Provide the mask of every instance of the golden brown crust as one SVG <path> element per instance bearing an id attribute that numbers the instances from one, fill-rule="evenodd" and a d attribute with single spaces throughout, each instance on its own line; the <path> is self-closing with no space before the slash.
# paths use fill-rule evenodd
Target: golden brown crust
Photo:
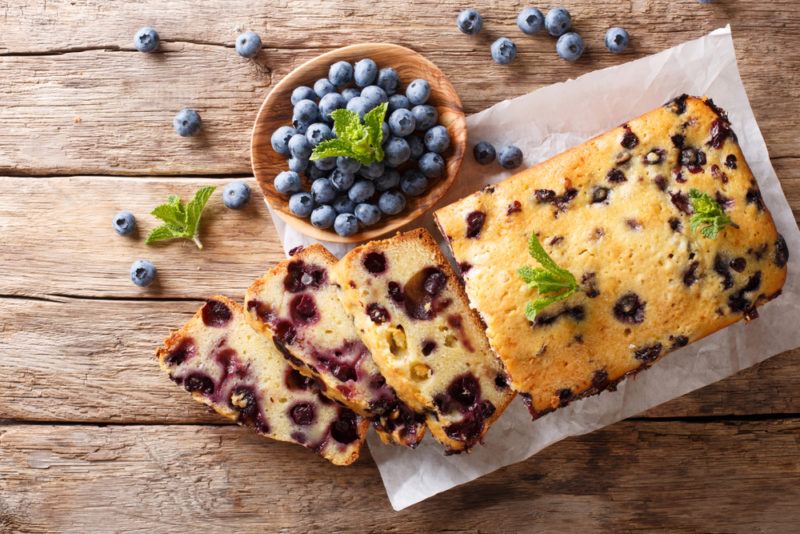
<path id="1" fill-rule="evenodd" d="M 510 372 L 514 386 L 531 396 L 532 412 L 538 415 L 605 387 L 651 364 L 668 352 L 754 314 L 754 309 L 781 289 L 787 270 L 772 261 L 779 237 L 724 113 L 711 103 L 689 96 L 639 118 L 435 212 L 435 218 L 458 260 L 466 265 L 466 288 L 472 304 L 486 322 L 489 339 Z M 515 270 L 524 265 L 539 266 L 527 255 L 527 239 L 534 231 L 554 261 L 577 276 L 582 290 L 563 303 L 549 306 L 533 326 L 524 316 L 525 305 L 537 295 L 521 281 Z M 690 230 L 688 191 L 693 187 L 717 197 L 740 228 L 727 228 L 713 241 Z M 616 319 L 614 308 L 629 293 L 644 303 L 644 319 Z M 467 225 L 468 216 L 480 224 Z M 622 304 L 635 303 L 632 296 Z"/>

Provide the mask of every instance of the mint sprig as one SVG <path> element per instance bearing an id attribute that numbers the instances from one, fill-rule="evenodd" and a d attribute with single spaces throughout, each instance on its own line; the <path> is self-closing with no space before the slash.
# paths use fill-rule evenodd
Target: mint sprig
<path id="1" fill-rule="evenodd" d="M 382 146 L 383 136 L 382 125 L 389 105 L 384 102 L 366 113 L 362 122 L 357 113 L 344 109 L 337 109 L 330 114 L 333 119 L 336 138 L 323 141 L 315 147 L 310 158 L 312 160 L 316 160 L 329 157 L 345 156 L 355 159 L 364 165 L 382 161 L 384 157 Z"/>
<path id="2" fill-rule="evenodd" d="M 200 250 L 203 246 L 199 239 L 200 220 L 204 207 L 217 187 L 207 186 L 199 189 L 188 203 L 184 204 L 177 195 L 169 195 L 167 202 L 154 208 L 151 214 L 165 223 L 155 228 L 149 233 L 145 244 L 150 244 L 160 241 L 180 238 L 191 239 Z"/>
<path id="3" fill-rule="evenodd" d="M 709 239 L 716 239 L 719 232 L 729 225 L 738 228 L 738 227 L 724 211 L 716 200 L 707 194 L 693 188 L 689 192 L 689 197 L 694 213 L 690 219 L 690 227 L 693 232 L 700 228 L 700 233 L 705 237 Z"/>
<path id="4" fill-rule="evenodd" d="M 526 318 L 530 321 L 534 321 L 538 313 L 551 304 L 564 300 L 577 291 L 578 287 L 576 278 L 567 270 L 559 267 L 546 252 L 539 241 L 535 233 L 531 234 L 528 246 L 529 254 L 543 267 L 534 268 L 529 266 L 525 266 L 518 269 L 518 274 L 527 285 L 538 291 L 538 298 L 527 303 L 525 311 Z"/>

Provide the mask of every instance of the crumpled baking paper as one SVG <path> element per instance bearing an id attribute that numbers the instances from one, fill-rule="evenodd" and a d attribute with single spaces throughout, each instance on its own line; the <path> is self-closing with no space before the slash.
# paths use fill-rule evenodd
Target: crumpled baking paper
<path id="1" fill-rule="evenodd" d="M 479 140 L 488 140 L 498 147 L 513 143 L 521 148 L 525 157 L 524 166 L 533 165 L 654 108 L 683 93 L 700 96 L 707 95 L 728 112 L 746 158 L 759 183 L 765 201 L 790 249 L 789 275 L 781 297 L 758 309 L 761 317 L 749 324 L 740 322 L 665 357 L 649 369 L 621 383 L 616 392 L 608 392 L 573 403 L 533 422 L 519 399 L 515 400 L 486 436 L 484 445 L 467 454 L 446 457 L 441 446 L 428 436 L 416 451 L 382 444 L 373 432 L 368 442 L 394 510 L 399 510 L 507 465 L 523 461 L 549 445 L 567 437 L 588 433 L 725 378 L 781 352 L 800 346 L 800 233 L 775 173 L 739 75 L 729 26 L 698 39 L 629 63 L 586 74 L 577 79 L 545 87 L 515 99 L 504 101 L 468 118 L 470 148 Z M 439 206 L 444 206 L 480 188 L 511 176 L 496 165 L 481 167 L 474 162 L 469 149 L 459 177 Z M 286 250 L 314 241 L 294 231 L 272 215 Z M 429 213 L 416 222 L 440 238 Z M 335 255 L 342 256 L 352 246 L 324 243 Z"/>

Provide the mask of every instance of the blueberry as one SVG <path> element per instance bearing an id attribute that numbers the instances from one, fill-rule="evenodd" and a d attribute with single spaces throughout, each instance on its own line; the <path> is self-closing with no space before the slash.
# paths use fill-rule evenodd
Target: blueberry
<path id="1" fill-rule="evenodd" d="M 145 287 L 150 285 L 155 279 L 157 272 L 156 268 L 153 263 L 147 260 L 137 260 L 132 265 L 130 269 L 130 277 L 132 282 L 139 287 Z"/>
<path id="2" fill-rule="evenodd" d="M 321 98 L 327 94 L 335 91 L 336 89 L 332 83 L 326 78 L 321 78 L 315 82 L 313 88 L 316 95 Z"/>
<path id="3" fill-rule="evenodd" d="M 517 25 L 522 32 L 528 35 L 533 35 L 541 31 L 544 27 L 544 17 L 542 13 L 539 9 L 531 7 L 526 7 L 517 15 Z"/>
<path id="4" fill-rule="evenodd" d="M 292 195 L 289 199 L 289 210 L 296 216 L 304 218 L 308 217 L 312 211 L 314 206 L 314 202 L 310 193 L 306 192 L 299 192 Z"/>
<path id="5" fill-rule="evenodd" d="M 317 99 L 316 93 L 313 90 L 313 89 L 307 86 L 297 86 L 293 91 L 291 97 L 291 103 L 293 107 L 302 100 L 311 100 L 313 101 Z"/>
<path id="6" fill-rule="evenodd" d="M 343 172 L 337 168 L 331 173 L 330 178 L 331 183 L 335 189 L 341 192 L 347 191 L 353 184 L 355 180 L 354 174 Z"/>
<path id="7" fill-rule="evenodd" d="M 384 102 L 388 102 L 388 97 L 385 91 L 380 87 L 376 85 L 370 85 L 361 90 L 361 97 L 367 100 L 370 104 L 370 109 Z"/>
<path id="8" fill-rule="evenodd" d="M 380 196 L 378 204 L 380 211 L 388 215 L 395 215 L 401 212 L 405 208 L 406 202 L 405 197 L 398 191 L 393 189 L 385 192 Z"/>
<path id="9" fill-rule="evenodd" d="M 371 84 L 375 81 L 378 71 L 376 63 L 371 59 L 362 59 L 355 64 L 354 73 L 354 80 L 356 85 L 360 87 L 365 87 Z"/>
<path id="10" fill-rule="evenodd" d="M 404 95 L 396 94 L 389 97 L 388 102 L 388 106 L 387 113 L 390 114 L 399 109 L 405 109 L 410 110 L 411 106 L 408 98 Z"/>
<path id="11" fill-rule="evenodd" d="M 121 211 L 114 216 L 112 224 L 116 233 L 123 236 L 128 235 L 134 232 L 136 226 L 135 219 L 132 213 L 128 211 Z"/>
<path id="12" fill-rule="evenodd" d="M 559 37 L 556 46 L 557 53 L 561 58 L 571 62 L 577 61 L 583 53 L 584 49 L 584 42 L 580 35 L 574 32 L 568 32 Z"/>
<path id="13" fill-rule="evenodd" d="M 328 171 L 321 170 L 314 164 L 310 162 L 307 168 L 305 173 L 308 178 L 312 181 L 316 180 L 320 178 L 324 178 L 328 176 Z"/>
<path id="14" fill-rule="evenodd" d="M 301 191 L 302 187 L 301 179 L 298 173 L 294 171 L 281 171 L 275 178 L 273 184 L 278 193 L 288 196 L 294 193 Z M 227 198 L 227 194 L 223 194 L 224 198 Z"/>
<path id="15" fill-rule="evenodd" d="M 482 18 L 478 11 L 474 9 L 466 9 L 461 11 L 457 17 L 457 26 L 460 31 L 468 35 L 476 35 L 482 30 Z"/>
<path id="16" fill-rule="evenodd" d="M 332 122 L 331 113 L 337 109 L 342 109 L 346 107 L 347 101 L 340 93 L 333 92 L 327 94 L 319 100 L 319 112 L 322 118 L 328 122 Z"/>
<path id="17" fill-rule="evenodd" d="M 517 147 L 513 145 L 509 145 L 500 150 L 497 156 L 498 161 L 503 168 L 508 169 L 513 169 L 518 167 L 521 165 L 523 156 L 521 150 Z"/>
<path id="18" fill-rule="evenodd" d="M 627 47 L 629 43 L 629 34 L 625 29 L 618 27 L 612 27 L 606 32 L 605 39 L 605 45 L 607 49 L 613 53 L 622 53 Z"/>
<path id="19" fill-rule="evenodd" d="M 400 182 L 400 175 L 398 171 L 394 169 L 387 169 L 383 174 L 374 180 L 375 185 L 377 190 L 381 192 L 391 189 L 398 186 Z"/>
<path id="20" fill-rule="evenodd" d="M 307 128 L 306 137 L 312 147 L 315 147 L 325 140 L 333 138 L 333 134 L 330 127 L 324 123 L 314 123 Z"/>
<path id="21" fill-rule="evenodd" d="M 359 180 L 352 186 L 348 192 L 348 197 L 355 203 L 363 203 L 370 199 L 375 192 L 375 185 L 370 180 Z"/>
<path id="22" fill-rule="evenodd" d="M 183 137 L 195 136 L 200 132 L 201 126 L 201 119 L 199 114 L 195 111 L 188 108 L 184 108 L 177 113 L 173 120 L 173 127 L 178 134 Z"/>
<path id="23" fill-rule="evenodd" d="M 485 141 L 479 141 L 473 148 L 473 155 L 476 162 L 482 165 L 487 165 L 493 162 L 496 157 L 496 152 L 494 146 Z"/>
<path id="24" fill-rule="evenodd" d="M 419 160 L 419 169 L 427 178 L 439 178 L 444 174 L 445 164 L 444 160 L 440 154 L 429 152 L 423 155 Z"/>
<path id="25" fill-rule="evenodd" d="M 382 144 L 384 144 L 385 145 L 388 141 L 391 133 L 390 128 L 387 122 L 383 121 L 381 125 L 382 135 L 381 140 L 382 138 Z"/>
<path id="26" fill-rule="evenodd" d="M 566 9 L 559 7 L 550 10 L 547 14 L 544 21 L 545 27 L 550 35 L 555 37 L 559 37 L 571 29 L 571 15 Z"/>
<path id="27" fill-rule="evenodd" d="M 415 106 L 425 104 L 430 96 L 431 88 L 430 90 L 430 85 L 425 79 L 415 79 L 406 87 L 406 95 L 410 103 Z"/>
<path id="28" fill-rule="evenodd" d="M 323 204 L 312 211 L 310 217 L 310 221 L 312 225 L 318 228 L 325 229 L 330 228 L 333 224 L 337 214 L 333 207 L 327 204 Z"/>
<path id="29" fill-rule="evenodd" d="M 251 31 L 248 31 L 239 35 L 236 40 L 235 45 L 236 52 L 241 56 L 247 58 L 251 58 L 257 55 L 261 49 L 262 45 L 262 42 L 259 36 L 255 33 Z"/>
<path id="30" fill-rule="evenodd" d="M 418 170 L 409 170 L 404 174 L 400 184 L 401 189 L 407 196 L 419 196 L 425 193 L 428 187 L 428 179 L 423 173 Z"/>
<path id="31" fill-rule="evenodd" d="M 339 87 L 350 84 L 353 80 L 353 75 L 354 71 L 353 67 L 349 62 L 343 61 L 339 61 L 330 66 L 328 76 L 328 80 L 335 86 Z"/>
<path id="32" fill-rule="evenodd" d="M 352 158 L 342 156 L 336 157 L 336 164 L 337 168 L 346 173 L 355 174 L 361 168 L 361 164 L 356 160 Z"/>
<path id="33" fill-rule="evenodd" d="M 311 193 L 315 202 L 318 204 L 326 204 L 333 201 L 336 197 L 337 191 L 328 178 L 318 178 L 312 182 L 311 189 Z"/>
<path id="34" fill-rule="evenodd" d="M 348 102 L 354 98 L 358 97 L 360 96 L 360 92 L 358 89 L 354 88 L 350 87 L 352 88 L 347 88 L 343 90 L 341 94 L 344 98 L 346 102 Z"/>
<path id="35" fill-rule="evenodd" d="M 417 131 L 426 131 L 435 125 L 436 125 L 438 118 L 438 114 L 437 109 L 429 105 L 419 105 L 413 107 L 411 111 L 414 117 Z"/>
<path id="36" fill-rule="evenodd" d="M 397 92 L 399 85 L 399 76 L 395 69 L 390 67 L 385 67 L 378 72 L 377 85 L 384 90 L 387 95 L 393 95 Z"/>
<path id="37" fill-rule="evenodd" d="M 309 126 L 313 123 L 311 122 L 294 119 L 293 122 L 293 126 L 298 133 L 305 135 Z"/>
<path id="38" fill-rule="evenodd" d="M 362 165 L 362 166 L 359 172 L 360 175 L 368 179 L 374 179 L 380 177 L 384 172 L 385 167 L 383 162 L 374 162 L 368 165 Z"/>
<path id="39" fill-rule="evenodd" d="M 446 151 L 450 145 L 450 138 L 447 129 L 441 124 L 430 129 L 425 133 L 424 142 L 426 149 L 431 152 L 442 153 Z"/>
<path id="40" fill-rule="evenodd" d="M 401 165 L 410 159 L 410 148 L 407 141 L 401 137 L 391 137 L 384 148 L 385 158 L 385 162 L 391 166 L 396 167 Z"/>
<path id="41" fill-rule="evenodd" d="M 516 46 L 512 40 L 506 37 L 501 37 L 492 43 L 491 48 L 491 55 L 493 60 L 497 63 L 503 65 L 511 63 L 516 58 Z"/>
<path id="42" fill-rule="evenodd" d="M 309 160 L 305 158 L 290 157 L 287 162 L 289 170 L 298 173 L 304 172 L 308 168 L 309 164 Z"/>
<path id="43" fill-rule="evenodd" d="M 226 185 L 223 191 L 223 202 L 226 207 L 232 209 L 239 209 L 249 202 L 251 192 L 250 188 L 244 181 L 235 181 Z M 299 181 L 299 176 L 297 176 L 297 180 Z"/>
<path id="44" fill-rule="evenodd" d="M 361 203 L 355 206 L 354 213 L 359 222 L 365 226 L 370 226 L 375 224 L 381 219 L 381 213 L 379 208 L 373 204 L 365 203 Z"/>
<path id="45" fill-rule="evenodd" d="M 329 171 L 333 169 L 336 165 L 336 157 L 328 157 L 326 158 L 322 158 L 314 161 L 314 165 L 319 169 L 325 171 Z"/>
<path id="46" fill-rule="evenodd" d="M 418 160 L 425 152 L 425 148 L 423 140 L 421 137 L 414 135 L 406 137 L 406 139 L 410 147 L 411 154 L 410 157 L 413 160 Z"/>
<path id="47" fill-rule="evenodd" d="M 312 150 L 312 146 L 305 135 L 299 133 L 294 135 L 289 139 L 288 146 L 288 150 L 292 157 L 302 159 L 307 159 L 310 157 Z"/>
<path id="48" fill-rule="evenodd" d="M 398 109 L 390 115 L 388 123 L 391 133 L 398 137 L 404 137 L 410 135 L 415 130 L 416 122 L 411 111 L 407 109 Z"/>
<path id="49" fill-rule="evenodd" d="M 350 236 L 356 234 L 358 231 L 358 219 L 351 213 L 342 213 L 337 215 L 334 222 L 334 231 L 341 236 Z"/>
<path id="50" fill-rule="evenodd" d="M 364 115 L 372 109 L 371 102 L 363 97 L 359 96 L 354 98 L 347 102 L 346 109 L 353 112 L 358 114 L 361 119 L 363 119 Z"/>
<path id="51" fill-rule="evenodd" d="M 287 155 L 290 153 L 288 144 L 291 138 L 297 134 L 297 132 L 294 128 L 287 126 L 281 126 L 272 133 L 271 140 L 271 144 L 274 151 L 283 155 Z"/>
<path id="52" fill-rule="evenodd" d="M 137 50 L 141 52 L 148 53 L 155 51 L 159 45 L 159 36 L 155 29 L 151 27 L 144 27 L 136 32 L 134 39 L 134 45 Z"/>
<path id="53" fill-rule="evenodd" d="M 355 208 L 355 204 L 348 196 L 343 194 L 337 197 L 332 204 L 336 212 L 340 214 L 343 213 L 353 213 Z"/>
<path id="54" fill-rule="evenodd" d="M 296 123 L 304 123 L 308 126 L 319 118 L 319 106 L 313 101 L 305 98 L 296 104 L 293 109 L 293 124 L 297 129 Z"/>

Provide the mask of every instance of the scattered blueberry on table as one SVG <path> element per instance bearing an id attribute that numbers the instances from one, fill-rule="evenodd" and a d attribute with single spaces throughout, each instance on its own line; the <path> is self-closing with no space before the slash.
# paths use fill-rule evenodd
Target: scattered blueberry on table
<path id="1" fill-rule="evenodd" d="M 498 161 L 503 168 L 508 169 L 515 169 L 521 165 L 523 156 L 521 150 L 517 147 L 513 145 L 508 145 L 500 150 L 497 156 Z"/>
<path id="2" fill-rule="evenodd" d="M 177 113 L 173 120 L 173 126 L 175 130 L 180 136 L 185 137 L 195 136 L 198 135 L 201 129 L 201 119 L 199 114 L 194 110 L 188 108 L 184 108 Z"/>
<path id="3" fill-rule="evenodd" d="M 312 86 L 295 87 L 291 94 L 291 124 L 278 127 L 271 136 L 272 149 L 286 158 L 288 169 L 274 177 L 274 190 L 288 199 L 289 212 L 298 217 L 309 218 L 313 226 L 320 229 L 330 229 L 342 236 L 350 236 L 404 210 L 407 205 L 407 198 L 424 196 L 436 180 L 442 179 L 446 172 L 445 156 L 452 143 L 447 128 L 439 124 L 439 113 L 429 102 L 432 90 L 429 79 L 400 80 L 397 70 L 388 66 L 380 67 L 374 60 L 366 58 L 353 63 L 338 61 L 328 67 L 327 77 L 315 81 Z"/>
<path id="4" fill-rule="evenodd" d="M 120 211 L 114 216 L 112 224 L 116 233 L 122 236 L 129 235 L 134 232 L 136 225 L 134 215 L 129 211 Z"/>
<path id="5" fill-rule="evenodd" d="M 485 141 L 479 141 L 473 148 L 473 154 L 475 161 L 482 165 L 487 165 L 496 160 L 496 151 L 493 145 Z"/>
<path id="6" fill-rule="evenodd" d="M 544 27 L 544 16 L 538 8 L 528 7 L 519 12 L 517 19 L 517 25 L 522 32 L 528 35 L 533 35 L 540 32 Z"/>
<path id="7" fill-rule="evenodd" d="M 492 43 L 491 48 L 491 55 L 493 60 L 497 63 L 503 65 L 511 63 L 516 58 L 516 45 L 512 40 L 506 37 L 501 37 Z"/>
<path id="8" fill-rule="evenodd" d="M 158 48 L 160 40 L 158 34 L 154 28 L 150 27 L 143 27 L 135 33 L 134 41 L 134 45 L 137 50 L 144 53 L 149 53 L 153 52 Z"/>
<path id="9" fill-rule="evenodd" d="M 545 27 L 550 35 L 554 37 L 559 37 L 570 30 L 572 22 L 570 12 L 564 8 L 559 7 L 549 10 L 544 20 Z"/>
<path id="10" fill-rule="evenodd" d="M 460 31 L 468 35 L 476 35 L 482 30 L 482 18 L 480 14 L 477 10 L 470 8 L 471 9 L 466 9 L 460 12 L 457 18 L 457 26 Z"/>
<path id="11" fill-rule="evenodd" d="M 155 265 L 148 260 L 137 260 L 132 265 L 130 269 L 130 277 L 132 282 L 139 287 L 145 287 L 150 285 L 155 279 L 157 272 Z"/>
<path id="12" fill-rule="evenodd" d="M 249 201 L 251 192 L 250 188 L 244 181 L 235 181 L 226 185 L 223 191 L 223 202 L 226 207 L 230 209 L 240 209 Z"/>
<path id="13" fill-rule="evenodd" d="M 241 56 L 245 58 L 251 58 L 256 56 L 262 48 L 262 41 L 258 34 L 252 31 L 248 31 L 239 35 L 236 40 L 235 45 L 236 52 Z"/>
<path id="14" fill-rule="evenodd" d="M 557 53 L 561 58 L 571 62 L 577 61 L 583 54 L 585 45 L 583 40 L 580 35 L 574 32 L 568 32 L 559 37 L 556 45 Z"/>
<path id="15" fill-rule="evenodd" d="M 627 47 L 629 43 L 629 34 L 625 29 L 618 27 L 613 27 L 606 31 L 605 40 L 605 45 L 607 49 L 613 53 L 622 53 Z"/>

